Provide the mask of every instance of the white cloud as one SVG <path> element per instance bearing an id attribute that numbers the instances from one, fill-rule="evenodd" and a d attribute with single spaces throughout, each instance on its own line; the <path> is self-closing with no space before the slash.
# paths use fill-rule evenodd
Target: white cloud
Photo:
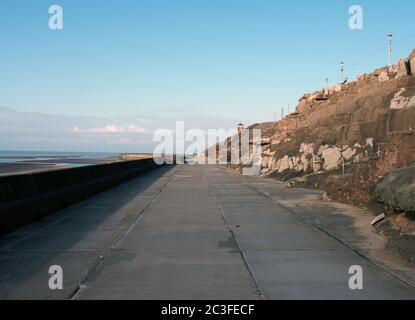
<path id="1" fill-rule="evenodd" d="M 139 127 L 133 124 L 129 124 L 125 126 L 118 126 L 111 124 L 102 127 L 98 127 L 85 129 L 81 129 L 77 126 L 73 127 L 72 131 L 75 133 L 83 133 L 104 134 L 118 134 L 131 133 L 140 134 L 147 133 L 147 129 Z"/>
<path id="2" fill-rule="evenodd" d="M 43 150 L 66 151 L 88 151 L 123 152 L 151 152 L 155 144 L 152 139 L 151 130 L 141 125 L 139 118 L 130 119 L 126 118 L 122 119 L 117 119 L 94 117 L 67 116 L 46 114 L 34 112 L 23 112 L 0 107 L 0 150 Z"/>
<path id="3" fill-rule="evenodd" d="M 205 130 L 219 128 L 228 130 L 236 125 L 238 121 L 234 119 L 223 118 L 186 112 L 180 115 L 176 110 L 170 113 L 160 112 L 155 114 L 150 112 L 137 115 L 127 115 L 108 117 L 69 116 L 48 114 L 36 112 L 24 112 L 0 107 L 0 150 L 43 150 L 66 151 L 94 151 L 117 152 L 152 152 L 159 142 L 153 140 L 153 133 L 162 128 L 175 131 L 176 121 L 184 121 L 186 130 L 194 128 Z"/>

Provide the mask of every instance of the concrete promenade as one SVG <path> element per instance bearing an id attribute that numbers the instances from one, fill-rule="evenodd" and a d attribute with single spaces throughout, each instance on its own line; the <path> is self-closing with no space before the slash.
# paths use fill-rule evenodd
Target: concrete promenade
<path id="1" fill-rule="evenodd" d="M 261 299 L 415 299 L 415 289 L 397 277 L 358 253 L 338 239 L 323 231 L 279 202 L 287 197 L 294 201 L 298 195 L 313 195 L 315 191 L 297 190 L 286 190 L 274 180 L 242 176 L 220 167 L 183 165 L 162 167 L 84 201 L 6 236 L 0 238 L 0 299 Z M 351 265 L 360 265 L 364 272 L 364 290 L 350 290 L 348 269 Z M 63 267 L 63 290 L 50 290 L 48 286 L 49 277 L 48 270 L 53 264 Z M 309 206 L 309 212 L 329 209 Z"/>

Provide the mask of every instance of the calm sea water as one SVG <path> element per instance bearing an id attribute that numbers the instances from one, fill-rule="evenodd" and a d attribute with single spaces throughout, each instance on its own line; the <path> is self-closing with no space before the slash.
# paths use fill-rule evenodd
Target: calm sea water
<path id="1" fill-rule="evenodd" d="M 90 152 L 72 152 L 50 151 L 14 151 L 0 150 L 0 158 L 14 158 L 31 157 L 29 158 L 65 157 L 99 158 L 106 157 L 116 157 L 120 154 L 116 153 Z"/>

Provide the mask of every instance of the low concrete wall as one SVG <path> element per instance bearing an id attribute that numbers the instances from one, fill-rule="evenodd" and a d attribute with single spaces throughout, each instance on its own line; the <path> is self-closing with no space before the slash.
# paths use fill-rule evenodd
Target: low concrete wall
<path id="1" fill-rule="evenodd" d="M 95 194 L 115 186 L 127 180 L 138 176 L 157 167 L 152 158 L 138 160 L 57 170 L 27 174 L 22 174 L 0 177 L 0 235 L 10 232 L 20 227 L 34 222 L 52 213 L 62 209 Z"/>

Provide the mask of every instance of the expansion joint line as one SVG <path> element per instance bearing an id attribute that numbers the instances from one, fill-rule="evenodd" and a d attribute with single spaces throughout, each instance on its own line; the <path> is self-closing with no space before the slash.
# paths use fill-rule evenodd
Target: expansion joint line
<path id="1" fill-rule="evenodd" d="M 408 286 L 415 289 L 414 285 L 410 283 L 394 272 L 373 260 L 369 257 L 356 249 L 347 243 L 324 229 L 318 225 L 312 222 L 308 221 L 303 217 L 299 215 L 294 211 L 280 202 L 274 199 L 268 194 L 260 191 L 247 184 L 243 184 L 252 190 L 262 195 L 271 200 L 297 217 L 306 223 L 311 225 L 321 232 L 337 241 L 346 247 L 351 250 L 357 255 L 376 267 L 396 278 L 403 283 Z"/>
<path id="2" fill-rule="evenodd" d="M 233 231 L 229 225 L 224 214 L 222 206 L 219 201 L 219 200 L 215 194 L 213 197 L 218 206 L 220 212 L 221 218 L 226 228 L 231 235 L 237 247 L 238 254 L 239 254 L 244 264 L 253 285 L 255 287 L 256 293 L 260 298 L 261 300 L 265 300 L 265 298 L 261 291 L 259 285 L 256 280 L 242 251 L 239 243 Z M 205 175 L 203 175 L 203 179 L 208 186 L 209 189 L 212 189 L 212 187 L 209 183 Z"/>
<path id="3" fill-rule="evenodd" d="M 146 210 L 152 206 L 160 195 L 169 184 L 172 178 L 171 174 L 166 182 L 148 204 L 139 212 L 137 216 L 132 223 L 124 228 L 118 237 L 114 240 L 109 249 L 105 251 L 103 255 L 101 255 L 97 263 L 88 271 L 83 279 L 79 283 L 79 284 L 69 296 L 67 300 L 75 300 L 78 295 L 85 286 L 85 284 L 88 280 L 98 269 L 112 252 L 120 241 L 123 239 L 126 234 L 130 232 L 134 226 L 138 223 Z"/>

